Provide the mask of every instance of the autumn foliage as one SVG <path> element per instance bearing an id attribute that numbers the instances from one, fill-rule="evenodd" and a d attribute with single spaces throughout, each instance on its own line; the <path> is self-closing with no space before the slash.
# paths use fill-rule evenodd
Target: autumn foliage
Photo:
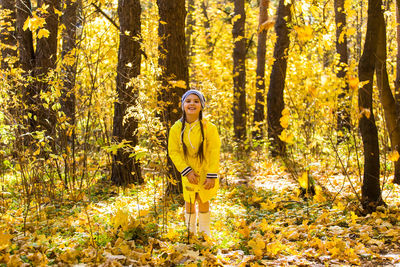
<path id="1" fill-rule="evenodd" d="M 281 131 L 275 136 L 285 148 L 285 153 L 275 157 L 267 131 L 267 92 L 274 63 L 274 48 L 278 38 L 275 23 L 279 1 L 268 1 L 268 20 L 259 23 L 259 1 L 245 0 L 245 36 L 232 37 L 233 26 L 239 19 L 233 1 L 213 0 L 195 1 L 190 9 L 190 53 L 186 54 L 189 70 L 181 78 L 171 77 L 159 65 L 165 55 L 160 54 L 159 45 L 163 41 L 157 28 L 167 22 L 159 20 L 158 1 L 141 0 L 141 34 L 124 40 L 140 45 L 140 69 L 126 81 L 135 98 L 126 108 L 122 124 L 135 121 L 135 142 L 113 137 L 114 104 L 124 98 L 117 89 L 118 52 L 121 34 L 130 35 L 119 31 L 118 1 L 62 1 L 63 5 L 52 9 L 42 1 L 1 1 L 0 44 L 2 63 L 0 73 L 0 262 L 3 266 L 70 266 L 76 264 L 91 266 L 265 266 L 333 264 L 343 265 L 394 264 L 399 262 L 399 187 L 393 180 L 400 152 L 392 144 L 376 82 L 372 82 L 372 108 L 358 108 L 358 91 L 368 85 L 368 81 L 360 81 L 358 68 L 367 29 L 367 1 L 349 0 L 343 2 L 347 22 L 336 37 L 334 1 L 323 0 L 281 1 L 290 5 L 291 20 L 286 24 L 290 41 L 288 48 L 283 51 L 287 66 L 283 95 L 284 106 L 277 119 Z M 221 139 L 221 189 L 212 204 L 212 238 L 189 237 L 183 222 L 184 213 L 181 196 L 167 193 L 167 186 L 177 184 L 170 176 L 166 153 L 167 118 L 179 116 L 180 106 L 170 106 L 175 100 L 167 91 L 168 87 L 180 92 L 191 86 L 201 90 L 207 98 L 205 117 L 217 126 Z M 380 202 L 369 209 L 362 204 L 364 164 L 363 140 L 358 127 L 360 118 L 370 119 L 372 113 L 375 120 L 379 147 Z M 59 18 L 57 52 L 50 58 L 54 64 L 41 73 L 36 66 L 28 70 L 21 60 L 21 39 L 16 38 L 18 31 L 31 32 L 34 52 L 51 37 L 47 20 L 50 13 Z M 395 89 L 397 42 L 396 1 L 384 1 L 383 10 L 386 29 L 386 69 L 394 97 Z M 141 179 L 115 186 L 111 178 L 113 160 L 121 150 L 141 168 Z M 234 90 L 233 53 L 237 40 L 245 49 L 245 88 L 245 101 L 240 102 L 245 114 L 239 114 Z M 68 27 L 61 22 L 68 3 L 78 3 L 75 47 L 65 52 L 62 39 Z M 262 30 L 265 34 L 265 71 L 264 82 L 257 76 L 257 36 Z M 4 8 L 8 4 L 32 2 L 32 8 L 23 23 L 17 26 L 14 13 Z M 336 40 L 340 43 L 347 39 L 348 64 L 343 63 L 336 49 Z M 338 128 L 338 110 L 346 108 L 347 127 Z M 246 126 L 235 135 L 233 109 Z M 66 100 L 73 95 L 73 117 L 65 107 Z M 73 86 L 66 91 L 66 81 L 71 81 L 68 71 L 73 71 Z M 130 69 L 132 63 L 128 62 L 118 69 Z M 260 122 L 254 118 L 260 111 L 264 113 Z M 258 84 L 262 82 L 266 90 L 261 93 Z"/>

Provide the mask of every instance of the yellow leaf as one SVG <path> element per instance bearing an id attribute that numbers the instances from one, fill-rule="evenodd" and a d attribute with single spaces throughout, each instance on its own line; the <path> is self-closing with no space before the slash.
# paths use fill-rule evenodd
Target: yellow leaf
<path id="1" fill-rule="evenodd" d="M 261 256 L 263 255 L 263 251 L 262 251 L 265 247 L 265 243 L 260 236 L 254 238 L 248 242 L 248 246 L 252 249 L 254 254 L 257 256 Z"/>
<path id="2" fill-rule="evenodd" d="M 32 154 L 35 156 L 39 155 L 40 153 L 40 147 L 38 147 L 38 149 Z"/>
<path id="3" fill-rule="evenodd" d="M 351 216 L 352 224 L 355 224 L 356 223 L 356 219 L 359 217 L 352 211 L 351 212 Z"/>
<path id="4" fill-rule="evenodd" d="M 241 18 L 241 15 L 239 14 L 235 16 L 232 18 L 232 25 L 234 23 Z"/>
<path id="5" fill-rule="evenodd" d="M 260 203 L 262 209 L 265 210 L 270 211 L 276 208 L 276 203 L 273 202 L 269 200 L 265 201 L 267 202 Z"/>
<path id="6" fill-rule="evenodd" d="M 322 190 L 320 186 L 315 186 L 315 190 L 316 192 L 313 198 L 314 201 L 318 203 L 323 202 L 327 201 L 326 200 L 326 199 L 323 194 Z"/>
<path id="7" fill-rule="evenodd" d="M 280 118 L 280 123 L 281 125 L 284 129 L 288 128 L 289 122 L 289 116 L 284 116 Z"/>
<path id="8" fill-rule="evenodd" d="M 10 240 L 11 240 L 13 236 L 9 234 L 5 233 L 0 233 L 0 251 L 4 249 L 8 248 L 11 243 Z"/>
<path id="9" fill-rule="evenodd" d="M 296 26 L 294 28 L 297 33 L 298 40 L 302 42 L 305 42 L 313 38 L 313 30 L 311 26 L 307 25 L 302 27 Z"/>
<path id="10" fill-rule="evenodd" d="M 370 109 L 362 108 L 361 106 L 361 111 L 359 115 L 359 118 L 363 118 L 361 117 L 364 116 L 368 119 L 370 118 L 371 114 L 371 113 Z"/>
<path id="11" fill-rule="evenodd" d="M 299 179 L 298 178 L 299 183 L 302 188 L 307 189 L 308 187 L 308 174 L 307 172 L 303 172 L 303 173 Z"/>
<path id="12" fill-rule="evenodd" d="M 354 90 L 358 89 L 359 81 L 358 77 L 353 76 L 348 78 L 350 79 L 348 80 L 350 89 Z"/>
<path id="13" fill-rule="evenodd" d="M 162 21 L 160 20 L 159 22 L 164 25 L 168 23 L 164 21 Z"/>
<path id="14" fill-rule="evenodd" d="M 30 24 L 31 19 L 29 16 L 25 21 L 23 26 L 23 30 L 26 31 L 29 27 L 30 29 L 30 26 L 31 22 Z"/>
<path id="15" fill-rule="evenodd" d="M 388 156 L 388 158 L 389 160 L 394 162 L 398 161 L 398 160 L 400 156 L 397 150 L 393 150 L 395 151 L 390 152 Z"/>
<path id="16" fill-rule="evenodd" d="M 293 144 L 294 142 L 293 138 L 293 134 L 289 134 L 288 136 L 286 129 L 284 129 L 278 137 L 284 142 L 289 144 Z"/>
<path id="17" fill-rule="evenodd" d="M 39 40 L 40 39 L 44 37 L 47 38 L 48 38 L 50 33 L 47 29 L 42 29 L 44 28 L 40 29 L 37 36 Z"/>
<path id="18" fill-rule="evenodd" d="M 273 21 L 266 21 L 260 25 L 259 28 L 259 33 L 263 31 L 266 31 L 274 26 L 275 22 Z"/>
<path id="19" fill-rule="evenodd" d="M 172 86 L 181 88 L 186 89 L 186 87 L 187 89 L 186 82 L 182 80 L 177 80 L 179 81 L 172 80 L 174 81 L 169 81 L 169 82 Z"/>
<path id="20" fill-rule="evenodd" d="M 62 12 L 59 10 L 55 8 L 54 9 L 54 13 L 58 15 L 58 16 L 62 16 Z"/>
<path id="21" fill-rule="evenodd" d="M 356 29 L 354 27 L 347 29 L 346 33 L 348 35 L 346 36 L 351 36 L 355 34 L 356 33 Z"/>

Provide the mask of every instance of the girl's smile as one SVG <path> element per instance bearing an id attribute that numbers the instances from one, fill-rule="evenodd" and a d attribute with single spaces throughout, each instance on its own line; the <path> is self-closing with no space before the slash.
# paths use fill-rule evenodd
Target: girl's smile
<path id="1" fill-rule="evenodd" d="M 184 104 L 184 110 L 187 116 L 197 119 L 201 110 L 201 104 L 200 100 L 198 96 L 194 94 L 191 94 L 185 99 Z"/>

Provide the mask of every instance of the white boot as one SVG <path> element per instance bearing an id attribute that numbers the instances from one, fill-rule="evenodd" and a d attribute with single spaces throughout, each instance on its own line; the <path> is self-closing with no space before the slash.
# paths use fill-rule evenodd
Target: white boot
<path id="1" fill-rule="evenodd" d="M 194 236 L 195 235 L 197 234 L 197 218 L 196 213 L 185 213 L 185 224 L 188 228 L 191 234 L 192 232 Z"/>
<path id="2" fill-rule="evenodd" d="M 203 213 L 199 212 L 199 232 L 202 233 L 206 234 L 209 237 L 211 237 L 210 228 L 210 213 L 209 211 L 205 213 Z"/>

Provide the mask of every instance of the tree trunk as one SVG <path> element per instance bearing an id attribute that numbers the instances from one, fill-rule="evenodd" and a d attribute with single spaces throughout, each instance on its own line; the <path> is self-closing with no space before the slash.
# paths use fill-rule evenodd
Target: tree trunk
<path id="1" fill-rule="evenodd" d="M 245 84 L 246 80 L 245 65 L 246 50 L 245 27 L 245 0 L 235 0 L 234 15 L 237 19 L 234 21 L 232 33 L 234 42 L 233 59 L 233 80 L 234 88 L 233 101 L 234 135 L 237 142 L 244 143 L 246 136 L 246 97 Z"/>
<path id="2" fill-rule="evenodd" d="M 375 64 L 376 70 L 377 84 L 380 94 L 380 98 L 384 111 L 386 124 L 391 144 L 392 150 L 400 152 L 400 119 L 399 121 L 400 110 L 399 105 L 396 101 L 392 93 L 390 86 L 386 65 L 387 53 L 386 49 L 387 45 L 386 38 L 386 28 L 385 21 L 382 9 L 380 9 L 378 15 L 378 23 L 377 43 L 376 60 Z M 400 162 L 398 159 L 395 163 L 395 169 L 394 182 L 400 185 Z"/>
<path id="3" fill-rule="evenodd" d="M 193 49 L 196 40 L 193 38 L 194 29 L 196 22 L 194 15 L 195 8 L 195 4 L 194 0 L 188 0 L 188 13 L 187 17 L 186 38 L 186 49 L 188 61 L 189 66 L 190 64 L 191 59 L 195 54 L 195 53 Z"/>
<path id="4" fill-rule="evenodd" d="M 158 32 L 160 40 L 158 49 L 159 53 L 158 63 L 161 69 L 161 74 L 159 78 L 161 82 L 162 87 L 158 95 L 161 111 L 161 117 L 166 129 L 170 128 L 174 122 L 178 120 L 181 116 L 180 100 L 186 89 L 186 88 L 175 81 L 184 81 L 187 87 L 189 83 L 187 58 L 185 42 L 185 18 L 186 14 L 185 5 L 185 0 L 157 0 L 159 11 L 159 15 L 160 19 Z M 170 178 L 177 181 L 176 186 L 169 182 L 167 192 L 170 193 L 177 193 L 181 192 L 181 178 L 180 174 L 175 168 L 168 156 L 168 165 Z M 167 134 L 163 137 L 168 141 Z"/>
<path id="5" fill-rule="evenodd" d="M 2 56 L 1 69 L 5 70 L 13 68 L 13 61 L 17 56 L 17 51 L 12 48 L 17 48 L 17 43 L 15 25 L 16 16 L 15 5 L 15 0 L 0 0 L 1 8 L 3 12 L 8 12 L 8 16 L 1 18 L 2 28 L 0 35 L 0 40 L 3 46 L 7 46 L 1 49 Z"/>
<path id="6" fill-rule="evenodd" d="M 130 149 L 124 148 L 118 149 L 117 153 L 113 156 L 111 180 L 116 184 L 121 185 L 126 185 L 134 182 L 139 183 L 143 182 L 139 164 L 135 157 L 131 157 L 132 150 L 138 143 L 138 138 L 137 134 L 138 128 L 138 124 L 137 119 L 133 116 L 126 118 L 127 112 L 127 108 L 136 106 L 138 95 L 138 89 L 127 83 L 133 78 L 137 77 L 140 73 L 141 56 L 140 43 L 140 29 L 141 25 L 140 16 L 141 13 L 140 0 L 133 0 L 129 1 L 123 0 L 119 0 L 118 7 L 118 12 L 120 23 L 120 40 L 118 57 L 117 76 L 117 86 L 118 100 L 114 106 L 113 136 L 116 142 L 119 143 L 126 140 Z"/>
<path id="7" fill-rule="evenodd" d="M 349 89 L 349 85 L 347 77 L 348 58 L 347 45 L 347 34 L 345 33 L 347 26 L 346 19 L 346 15 L 344 5 L 345 0 L 334 0 L 335 10 L 336 37 L 336 50 L 340 57 L 339 64 L 339 70 L 337 76 L 344 84 L 338 97 L 337 125 L 337 131 L 343 131 L 345 132 L 343 136 L 349 136 L 346 134 L 350 129 L 350 121 L 349 104 L 348 93 Z"/>
<path id="8" fill-rule="evenodd" d="M 268 22 L 268 12 L 269 0 L 261 0 L 260 3 L 259 24 L 258 35 L 257 58 L 256 79 L 256 90 L 254 115 L 253 124 L 254 129 L 252 135 L 253 138 L 257 140 L 263 139 L 263 130 L 265 118 L 265 113 L 264 109 L 265 105 L 265 67 L 266 45 L 266 38 L 267 30 L 262 28 L 263 23 Z"/>
<path id="9" fill-rule="evenodd" d="M 75 157 L 75 106 L 76 102 L 75 89 L 75 81 L 77 64 L 76 57 L 76 52 L 74 52 L 76 48 L 77 36 L 76 37 L 78 18 L 78 11 L 81 3 L 78 1 L 66 0 L 65 7 L 62 18 L 62 22 L 65 27 L 62 38 L 62 56 L 63 62 L 69 62 L 62 65 L 63 73 L 63 86 L 61 98 L 61 107 L 67 119 L 68 127 L 61 130 L 60 137 L 61 145 L 64 152 L 67 155 L 65 165 L 65 176 L 66 184 L 68 184 L 68 177 L 72 177 L 75 182 L 75 168 L 76 170 L 74 155 Z"/>
<path id="10" fill-rule="evenodd" d="M 397 103 L 400 103 L 400 0 L 396 0 L 396 16 L 397 28 L 396 26 L 397 32 L 397 54 L 396 71 L 395 90 L 395 98 Z"/>
<path id="11" fill-rule="evenodd" d="M 35 58 L 35 76 L 38 80 L 35 86 L 35 103 L 37 110 L 37 120 L 35 124 L 35 130 L 45 130 L 47 135 L 55 137 L 56 113 L 57 111 L 52 109 L 51 107 L 47 108 L 43 106 L 43 102 L 40 97 L 40 93 L 49 91 L 48 75 L 50 71 L 56 67 L 57 55 L 57 44 L 58 26 L 59 18 L 55 11 L 55 10 L 60 10 L 60 0 L 39 0 L 37 6 L 48 5 L 47 14 L 41 14 L 45 19 L 46 23 L 45 27 L 49 32 L 49 37 L 37 39 Z"/>
<path id="12" fill-rule="evenodd" d="M 30 0 L 16 0 L 16 28 L 18 44 L 19 60 L 19 65 L 23 71 L 23 75 L 26 79 L 22 94 L 22 99 L 27 109 L 23 111 L 27 116 L 27 122 L 26 120 L 27 127 L 26 131 L 30 132 L 34 130 L 34 126 L 35 124 L 34 119 L 35 111 L 33 110 L 33 106 L 35 102 L 33 97 L 35 96 L 33 86 L 27 79 L 29 76 L 33 76 L 35 55 L 34 51 L 33 42 L 32 32 L 28 29 L 24 31 L 23 26 L 27 18 L 31 15 L 32 9 Z M 24 142 L 29 142 L 28 134 Z"/>
<path id="13" fill-rule="evenodd" d="M 382 204 L 381 192 L 379 180 L 380 171 L 379 152 L 378 134 L 373 111 L 373 78 L 375 66 L 375 54 L 377 50 L 377 39 L 379 27 L 379 14 L 381 7 L 381 0 L 368 0 L 368 16 L 367 29 L 363 52 L 359 64 L 359 78 L 360 82 L 368 82 L 359 89 L 358 94 L 358 103 L 359 109 L 362 115 L 359 122 L 360 131 L 362 136 L 364 151 L 364 174 L 362 188 L 362 204 L 364 209 L 369 212 L 374 211 L 378 205 Z"/>
<path id="14" fill-rule="evenodd" d="M 362 28 L 364 19 L 363 12 L 364 4 L 364 0 L 360 0 L 358 1 L 359 9 L 361 11 L 357 12 L 356 25 L 357 30 L 356 37 L 355 56 L 355 60 L 360 60 L 361 56 L 362 48 L 361 50 L 362 44 Z"/>
<path id="15" fill-rule="evenodd" d="M 203 0 L 201 6 L 204 17 L 204 21 L 203 23 L 205 31 L 206 37 L 205 35 L 206 40 L 207 48 L 206 52 L 209 57 L 212 57 L 213 51 L 213 44 L 211 40 L 211 25 L 209 17 L 207 10 L 208 6 L 208 2 L 207 0 Z"/>
<path id="16" fill-rule="evenodd" d="M 271 152 L 272 156 L 284 156 L 286 151 L 286 147 L 284 142 L 279 137 L 284 128 L 280 125 L 280 120 L 284 106 L 284 92 L 287 64 L 287 55 L 290 42 L 289 35 L 289 30 L 287 24 L 291 22 L 291 4 L 285 5 L 285 0 L 280 0 L 277 13 L 277 20 L 275 25 L 275 29 L 277 36 L 277 40 L 274 49 L 274 62 L 271 73 L 269 89 L 267 97 L 267 107 L 268 129 L 268 136 L 271 142 Z"/>

